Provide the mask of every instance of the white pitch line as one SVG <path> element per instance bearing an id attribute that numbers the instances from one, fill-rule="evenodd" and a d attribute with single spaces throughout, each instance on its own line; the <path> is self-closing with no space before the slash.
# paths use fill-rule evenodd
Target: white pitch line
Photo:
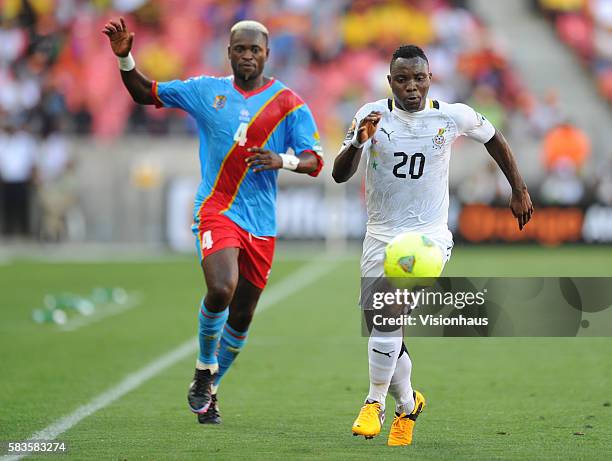
<path id="1" fill-rule="evenodd" d="M 174 364 L 194 354 L 199 347 L 197 338 L 191 338 L 173 350 L 157 358 L 141 369 L 129 375 L 119 383 L 93 399 L 88 403 L 79 407 L 75 411 L 57 420 L 45 428 L 31 435 L 26 442 L 32 442 L 38 440 L 53 440 L 99 410 L 106 407 L 143 384 Z M 263 295 L 255 313 L 260 313 L 311 284 L 331 271 L 336 265 L 334 261 L 322 257 L 304 265 L 274 285 Z M 17 461 L 29 455 L 7 455 L 0 458 L 0 461 Z"/>

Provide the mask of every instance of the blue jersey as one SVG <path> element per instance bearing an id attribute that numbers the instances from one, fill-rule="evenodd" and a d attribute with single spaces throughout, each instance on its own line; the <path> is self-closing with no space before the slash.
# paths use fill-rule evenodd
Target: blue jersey
<path id="1" fill-rule="evenodd" d="M 233 77 L 216 77 L 202 76 L 183 81 L 153 82 L 153 94 L 158 106 L 180 108 L 189 113 L 197 122 L 200 141 L 201 182 L 195 200 L 196 218 L 208 214 L 223 214 L 247 231 L 257 236 L 276 236 L 276 199 L 278 170 L 268 170 L 255 173 L 247 167 L 245 159 L 252 154 L 246 150 L 250 147 L 263 147 L 277 153 L 284 153 L 291 147 L 297 155 L 307 152 L 320 153 L 319 135 L 311 112 L 302 100 L 282 83 L 273 79 L 257 90 L 246 92 L 234 85 Z"/>

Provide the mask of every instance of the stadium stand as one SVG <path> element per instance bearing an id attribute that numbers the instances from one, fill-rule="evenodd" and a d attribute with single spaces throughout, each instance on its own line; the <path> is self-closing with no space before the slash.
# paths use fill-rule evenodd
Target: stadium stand
<path id="1" fill-rule="evenodd" d="M 108 241 L 142 237 L 142 225 L 134 220 L 134 209 L 143 210 L 147 241 L 158 242 L 167 237 L 159 227 L 165 213 L 159 206 L 171 181 L 194 172 L 189 155 L 171 157 L 174 152 L 193 152 L 193 122 L 178 111 L 166 111 L 135 105 L 119 81 L 117 64 L 100 29 L 107 19 L 122 15 L 136 35 L 135 58 L 140 68 L 152 78 L 164 80 L 203 74 L 230 75 L 225 52 L 229 27 L 238 20 L 252 18 L 264 22 L 270 30 L 272 51 L 267 71 L 297 91 L 314 111 L 329 160 L 358 106 L 389 94 L 386 78 L 390 56 L 399 43 L 411 42 L 424 46 L 435 75 L 430 97 L 452 102 L 465 100 L 507 133 L 537 204 L 587 205 L 591 203 L 612 204 L 612 180 L 605 167 L 596 167 L 593 175 L 586 170 L 608 154 L 598 149 L 598 139 L 586 125 L 574 126 L 574 133 L 583 129 L 589 139 L 574 136 L 581 152 L 559 152 L 565 142 L 553 136 L 563 124 L 574 123 L 560 109 L 558 88 L 536 95 L 529 92 L 513 63 L 519 53 L 500 40 L 469 7 L 475 3 L 458 0 L 338 0 L 323 2 L 312 0 L 148 0 L 5 0 L 0 7 L 0 146 L 17 131 L 34 134 L 39 158 L 30 186 L 37 189 L 33 226 L 38 236 L 59 241 L 65 233 L 66 214 L 71 212 L 85 239 Z M 543 11 L 560 32 L 597 76 L 602 93 L 610 99 L 609 12 L 603 0 L 534 1 L 539 22 Z M 461 206 L 477 203 L 506 207 L 507 184 L 485 155 L 460 155 L 474 147 L 459 141 L 450 184 L 456 222 Z M 303 208 L 305 196 L 311 194 L 313 209 L 318 210 L 323 183 L 284 194 L 279 213 Z M 353 238 L 362 234 L 360 213 L 348 213 L 359 223 L 353 226 Z M 281 179 L 281 187 L 300 185 L 294 177 Z M 313 227 L 324 229 L 327 217 L 322 216 Z M 120 146 L 110 159 L 106 146 Z M 306 234 L 306 238 L 326 234 L 323 230 Z M 303 232 L 306 222 L 289 226 Z M 359 198 L 351 206 L 360 211 Z M 73 211 L 81 206 L 82 216 Z M 292 224 L 293 214 L 284 220 Z"/>
<path id="2" fill-rule="evenodd" d="M 596 85 L 601 94 L 608 102 L 612 103 L 612 3 L 608 0 L 540 0 L 535 4 L 545 16 L 549 18 L 557 33 L 558 37 L 574 51 L 586 67 L 593 73 Z"/>
<path id="3" fill-rule="evenodd" d="M 89 2 L 9 0 L 3 3 L 0 36 L 0 108 L 14 119 L 28 121 L 38 127 L 48 124 L 51 119 L 69 114 L 67 128 L 76 133 L 92 134 L 99 138 L 114 138 L 126 132 L 164 133 L 189 130 L 190 126 L 183 116 L 134 106 L 128 96 L 117 88 L 116 62 L 99 30 L 107 17 L 123 14 L 136 36 L 135 56 L 142 70 L 157 80 L 181 78 L 204 73 L 220 75 L 229 73 L 224 53 L 228 26 L 243 18 L 254 18 L 267 24 L 271 32 L 271 73 L 298 91 L 311 106 L 324 134 L 337 137 L 354 112 L 355 105 L 386 93 L 385 78 L 390 54 L 399 43 L 413 42 L 426 48 L 436 72 L 436 82 L 431 95 L 448 101 L 467 100 L 489 91 L 494 95 L 494 104 L 488 104 L 494 117 L 505 118 L 504 112 L 517 110 L 522 90 L 505 54 L 491 40 L 487 31 L 460 1 L 352 1 L 316 2 L 312 0 L 229 2 L 190 0 L 181 1 L 163 0 L 152 2 L 122 0 Z"/>

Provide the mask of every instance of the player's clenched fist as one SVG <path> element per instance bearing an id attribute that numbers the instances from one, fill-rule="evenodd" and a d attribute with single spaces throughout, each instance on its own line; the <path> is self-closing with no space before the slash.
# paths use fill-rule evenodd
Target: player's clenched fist
<path id="1" fill-rule="evenodd" d="M 254 173 L 266 170 L 279 169 L 283 167 L 283 162 L 281 156 L 267 149 L 253 147 L 247 150 L 255 155 L 250 156 L 245 160 L 249 167 L 253 168 Z"/>
<path id="2" fill-rule="evenodd" d="M 123 17 L 121 17 L 119 22 L 111 20 L 104 26 L 103 33 L 109 37 L 111 47 L 115 55 L 119 57 L 127 57 L 131 50 L 134 36 L 134 33 L 129 33 Z"/>
<path id="3" fill-rule="evenodd" d="M 362 119 L 359 125 L 357 133 L 357 141 L 361 144 L 365 143 L 369 139 L 373 136 L 377 128 L 377 126 L 382 117 L 382 113 L 378 111 L 373 111 Z"/>
<path id="4" fill-rule="evenodd" d="M 514 216 L 518 220 L 519 230 L 522 230 L 523 228 L 531 218 L 534 210 L 530 196 L 526 188 L 521 190 L 512 192 L 510 207 Z"/>

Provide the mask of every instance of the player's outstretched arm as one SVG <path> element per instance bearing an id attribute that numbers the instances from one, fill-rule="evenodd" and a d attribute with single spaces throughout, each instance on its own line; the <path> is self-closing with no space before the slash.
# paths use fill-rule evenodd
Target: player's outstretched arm
<path id="1" fill-rule="evenodd" d="M 109 39 L 112 50 L 116 56 L 120 59 L 121 76 L 124 84 L 135 102 L 140 104 L 151 105 L 155 103 L 153 96 L 151 92 L 152 86 L 152 82 L 139 71 L 135 68 L 135 64 L 130 53 L 133 44 L 134 34 L 129 32 L 126 25 L 123 17 L 121 17 L 119 22 L 112 20 L 107 23 L 102 31 Z"/>
<path id="2" fill-rule="evenodd" d="M 374 134 L 378 124 L 382 116 L 381 112 L 374 111 L 362 119 L 357 130 L 356 137 L 340 151 L 335 160 L 332 172 L 332 176 L 337 183 L 342 183 L 347 181 L 354 175 L 358 168 L 361 156 L 363 146 Z"/>
<path id="3" fill-rule="evenodd" d="M 517 219 L 520 231 L 524 227 L 531 218 L 534 210 L 530 196 L 527 187 L 520 174 L 514 157 L 510 148 L 505 138 L 500 132 L 496 130 L 495 135 L 484 145 L 491 156 L 496 162 L 506 177 L 512 189 L 512 194 L 510 202 L 510 207 L 514 216 Z"/>
<path id="4" fill-rule="evenodd" d="M 303 152 L 298 156 L 294 156 L 283 154 L 278 154 L 267 149 L 256 147 L 252 147 L 247 149 L 252 155 L 245 160 L 250 168 L 256 173 L 261 171 L 285 168 L 300 173 L 308 174 L 313 173 L 319 168 L 319 159 L 313 154 L 309 152 Z"/>

